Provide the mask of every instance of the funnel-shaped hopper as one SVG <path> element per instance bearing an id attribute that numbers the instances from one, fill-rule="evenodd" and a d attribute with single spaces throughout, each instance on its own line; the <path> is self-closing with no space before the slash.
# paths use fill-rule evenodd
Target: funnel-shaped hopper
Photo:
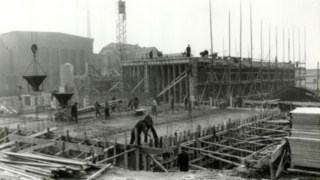
<path id="1" fill-rule="evenodd" d="M 65 107 L 69 104 L 68 103 L 72 97 L 73 95 L 73 93 L 53 93 L 52 95 L 57 99 L 61 107 Z"/>
<path id="2" fill-rule="evenodd" d="M 40 91 L 40 85 L 43 83 L 44 79 L 48 76 L 44 75 L 33 75 L 29 76 L 23 76 L 23 77 L 28 83 L 31 87 L 32 87 L 33 91 L 37 92 Z"/>

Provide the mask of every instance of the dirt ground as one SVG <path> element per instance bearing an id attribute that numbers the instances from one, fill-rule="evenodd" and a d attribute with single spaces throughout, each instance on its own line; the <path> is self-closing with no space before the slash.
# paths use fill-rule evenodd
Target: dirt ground
<path id="1" fill-rule="evenodd" d="M 130 137 L 130 132 L 135 123 L 143 117 L 134 117 L 134 111 L 120 111 L 116 110 L 115 112 L 111 112 L 111 118 L 107 120 L 103 116 L 96 118 L 93 112 L 91 113 L 79 116 L 79 120 L 78 123 L 72 122 L 64 122 L 48 121 L 47 119 L 48 113 L 40 113 L 37 121 L 34 114 L 32 114 L 15 117 L 0 118 L 0 126 L 5 127 L 15 128 L 19 125 L 20 129 L 35 130 L 39 131 L 49 127 L 57 127 L 60 129 L 56 133 L 61 134 L 65 134 L 68 129 L 70 136 L 84 137 L 84 132 L 86 132 L 88 138 L 98 138 L 106 140 L 113 140 L 116 135 L 119 143 L 124 143 L 124 132 L 127 132 L 129 141 Z M 176 106 L 175 111 L 171 112 L 168 105 L 163 105 L 157 110 L 159 111 L 158 116 L 152 116 L 158 136 L 171 135 L 177 132 L 177 133 L 190 130 L 194 130 L 198 124 L 202 127 L 223 123 L 229 119 L 246 118 L 259 113 L 259 111 L 222 109 L 210 109 L 205 106 L 192 110 L 192 117 L 190 118 L 188 113 L 183 106 Z M 151 107 L 140 107 L 149 111 Z"/>
<path id="2" fill-rule="evenodd" d="M 227 170 L 221 171 L 222 170 L 203 171 L 175 172 L 163 173 L 157 172 L 135 171 L 131 171 L 113 167 L 113 168 L 109 169 L 104 175 L 97 179 L 100 180 L 244 180 L 243 178 L 234 176 L 232 175 L 232 171 Z"/>

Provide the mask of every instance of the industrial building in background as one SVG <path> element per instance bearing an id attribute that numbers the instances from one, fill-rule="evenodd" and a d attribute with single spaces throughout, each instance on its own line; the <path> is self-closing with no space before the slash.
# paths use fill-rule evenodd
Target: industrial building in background
<path id="1" fill-rule="evenodd" d="M 0 90 L 2 96 L 7 95 L 17 95 L 18 91 L 18 85 L 21 85 L 24 90 L 28 89 L 25 83 L 20 76 L 24 73 L 25 69 L 31 62 L 33 57 L 30 51 L 30 44 L 36 43 L 38 45 L 39 49 L 37 53 L 38 60 L 40 64 L 49 77 L 44 81 L 44 85 L 48 91 L 51 91 L 59 89 L 60 83 L 60 65 L 67 63 L 73 64 L 74 70 L 74 76 L 80 76 L 85 74 L 86 63 L 92 64 L 94 66 L 98 66 L 102 67 L 103 61 L 93 54 L 93 39 L 61 33 L 43 32 L 30 32 L 16 31 L 14 32 L 5 33 L 0 35 L 0 62 L 1 66 L 0 82 L 1 85 Z"/>

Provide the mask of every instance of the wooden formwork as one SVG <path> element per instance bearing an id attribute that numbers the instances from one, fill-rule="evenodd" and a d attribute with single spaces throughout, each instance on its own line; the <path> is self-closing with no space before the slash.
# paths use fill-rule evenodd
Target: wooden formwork
<path id="1" fill-rule="evenodd" d="M 190 159 L 189 164 L 190 168 L 203 170 L 209 168 L 228 168 L 236 166 L 243 166 L 259 168 L 268 165 L 270 157 L 276 160 L 282 153 L 275 154 L 274 157 L 271 156 L 272 152 L 281 144 L 281 137 L 285 136 L 289 133 L 284 130 L 284 126 L 272 123 L 265 123 L 271 118 L 276 118 L 279 114 L 278 110 L 264 111 L 261 115 L 245 119 L 227 120 L 225 124 L 214 125 L 203 128 L 199 126 L 195 132 L 186 131 L 174 134 L 173 136 L 167 136 L 161 137 L 157 140 L 149 139 L 148 143 L 142 144 L 141 146 L 133 145 L 129 145 L 127 139 L 127 133 L 124 134 L 125 139 L 123 144 L 118 142 L 115 136 L 114 141 L 108 141 L 100 139 L 88 139 L 85 131 L 83 137 L 71 137 L 68 131 L 63 135 L 58 135 L 52 132 L 58 128 L 52 128 L 36 133 L 18 130 L 20 129 L 11 130 L 4 127 L 0 132 L 0 150 L 6 149 L 18 153 L 35 153 L 39 155 L 62 158 L 84 162 L 99 166 L 111 163 L 118 166 L 133 170 L 140 170 L 166 172 L 177 169 L 177 160 L 179 152 L 179 147 L 186 148 Z"/>

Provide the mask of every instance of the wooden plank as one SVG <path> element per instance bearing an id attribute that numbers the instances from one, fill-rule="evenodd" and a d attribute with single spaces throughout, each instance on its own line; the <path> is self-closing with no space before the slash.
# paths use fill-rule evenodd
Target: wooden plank
<path id="1" fill-rule="evenodd" d="M 96 163 L 98 164 L 102 164 L 108 161 L 113 160 L 113 159 L 123 155 L 131 152 L 136 150 L 136 148 L 135 148 L 128 150 L 124 152 L 118 154 L 112 157 L 102 160 Z"/>
<path id="2" fill-rule="evenodd" d="M 8 139 L 8 135 L 13 134 L 17 134 L 18 132 L 18 130 L 17 130 L 13 132 L 4 136 L 4 137 L 0 139 L 0 143 L 4 142 Z M 4 132 L 8 132 L 5 130 L 4 128 Z"/>
<path id="3" fill-rule="evenodd" d="M 108 147 L 104 149 L 103 150 L 103 154 L 108 153 L 108 151 L 115 148 L 115 145 L 113 145 Z M 90 156 L 84 159 L 87 160 L 92 160 L 93 155 L 95 157 L 99 156 L 99 154 L 95 154 Z"/>
<path id="4" fill-rule="evenodd" d="M 127 152 L 124 156 L 124 165 L 127 170 L 128 168 L 128 156 Z M 127 149 L 127 133 L 124 133 L 125 143 L 125 152 Z"/>
<path id="5" fill-rule="evenodd" d="M 50 142 L 43 144 L 39 144 L 35 146 L 30 147 L 25 149 L 20 150 L 19 153 L 31 152 L 37 150 L 48 147 L 55 145 L 55 142 Z"/>
<path id="6" fill-rule="evenodd" d="M 275 162 L 278 158 L 279 157 L 283 154 L 283 151 L 288 144 L 287 145 L 286 141 L 282 141 L 280 145 L 277 146 L 275 150 L 274 150 L 270 156 L 270 159 L 271 163 Z"/>
<path id="7" fill-rule="evenodd" d="M 47 130 L 42 130 L 44 131 L 40 131 L 34 134 L 27 136 L 28 137 L 34 137 L 32 138 L 37 137 L 43 135 L 47 133 Z M 15 144 L 15 142 L 11 141 L 12 142 L 8 142 L 0 145 L 0 150 L 11 146 Z M 53 127 L 48 130 L 53 131 L 54 131 L 58 129 L 57 127 Z M 7 136 L 13 135 L 16 133 L 12 133 L 9 135 Z"/>
<path id="8" fill-rule="evenodd" d="M 288 168 L 287 171 L 293 173 L 300 173 L 298 174 L 302 173 L 300 174 L 313 175 L 320 176 L 320 172 L 305 170 L 296 169 L 292 168 Z"/>
<path id="9" fill-rule="evenodd" d="M 16 141 L 25 143 L 34 144 L 46 144 L 50 142 L 54 142 L 56 146 L 58 146 L 62 149 L 64 148 L 76 151 L 80 151 L 90 153 L 92 148 L 93 148 L 95 152 L 98 152 L 98 154 L 101 154 L 103 150 L 102 148 L 98 147 L 92 147 L 87 145 L 83 145 L 76 143 L 67 142 L 61 141 L 56 141 L 48 139 L 44 139 L 27 137 L 16 135 L 9 135 L 9 139 L 12 141 Z"/>
<path id="10" fill-rule="evenodd" d="M 240 160 L 244 159 L 244 158 L 240 156 L 232 155 L 225 153 L 221 153 L 213 151 L 212 151 L 201 149 L 196 148 L 187 146 L 182 146 L 185 148 L 192 149 L 190 150 L 200 151 L 206 153 L 220 155 L 222 156 L 235 158 Z"/>
<path id="11" fill-rule="evenodd" d="M 0 159 L 0 162 L 13 164 L 24 165 L 34 166 L 50 168 L 50 167 L 55 168 L 64 168 L 67 166 L 62 165 L 58 165 L 46 163 L 38 163 L 34 162 L 18 161 L 17 160 L 11 161 L 13 160 Z"/>
<path id="12" fill-rule="evenodd" d="M 279 178 L 279 176 L 283 170 L 284 168 L 284 160 L 285 162 L 284 158 L 286 154 L 286 149 L 283 153 L 282 157 L 278 166 L 278 168 L 275 174 L 275 178 L 276 180 L 278 176 Z"/>
<path id="13" fill-rule="evenodd" d="M 98 171 L 93 174 L 86 179 L 87 180 L 92 180 L 96 179 L 104 173 L 111 165 L 112 164 L 108 164 L 102 168 Z"/>
<path id="14" fill-rule="evenodd" d="M 247 128 L 257 129 L 262 130 L 276 132 L 283 133 L 287 133 L 285 134 L 289 135 L 289 132 L 281 130 L 278 130 L 266 128 L 261 128 L 257 127 L 247 126 Z"/>
<path id="15" fill-rule="evenodd" d="M 147 154 L 150 156 L 148 157 L 152 157 L 151 158 L 159 168 L 165 172 L 169 172 L 168 171 L 162 164 L 157 161 L 153 155 Z"/>
<path id="16" fill-rule="evenodd" d="M 88 164 L 89 163 L 78 161 L 68 159 L 56 158 L 52 158 L 39 155 L 31 154 L 30 153 L 26 154 L 9 152 L 5 152 L 3 153 L 9 156 L 17 157 L 28 158 L 32 158 L 47 161 L 58 163 L 61 163 L 74 165 L 83 166 Z"/>
<path id="17" fill-rule="evenodd" d="M 216 146 L 223 147 L 228 149 L 232 149 L 235 150 L 249 153 L 253 153 L 255 151 L 252 151 L 244 149 L 237 148 L 230 146 L 223 145 L 215 143 L 204 141 L 200 141 L 200 142 L 213 145 Z"/>
<path id="18" fill-rule="evenodd" d="M 41 136 L 47 133 L 48 132 L 47 128 L 46 130 L 44 130 L 37 132 L 36 133 L 29 136 L 27 137 L 34 137 L 32 138 L 36 137 Z M 51 127 L 53 128 L 49 128 L 49 130 L 50 132 L 58 130 L 58 128 L 56 127 Z"/>
<path id="19" fill-rule="evenodd" d="M 0 169 L 2 169 L 2 170 L 10 172 L 14 174 L 17 174 L 24 177 L 29 178 L 32 180 L 43 180 L 41 179 L 31 175 L 28 173 L 23 172 L 16 170 L 14 170 L 10 168 L 4 167 L 1 165 L 0 164 Z"/>
<path id="20" fill-rule="evenodd" d="M 241 164 L 231 161 L 218 157 L 205 153 L 200 153 L 202 154 L 213 159 L 217 160 L 231 164 L 235 165 L 236 166 L 241 166 Z"/>
<path id="21" fill-rule="evenodd" d="M 159 148 L 149 147 L 144 146 L 140 146 L 138 147 L 141 153 L 150 154 L 156 155 L 157 154 L 161 154 L 169 152 L 171 152 L 176 148 L 174 147 L 166 149 Z"/>
<path id="22" fill-rule="evenodd" d="M 248 158 L 250 158 L 266 150 L 267 149 L 268 149 L 275 145 L 275 143 L 273 143 L 269 145 L 257 151 L 256 151 L 253 153 L 245 157 L 245 159 L 246 161 L 250 159 Z"/>
<path id="23" fill-rule="evenodd" d="M 195 168 L 199 170 L 208 170 L 208 169 L 197 165 L 191 164 L 189 162 L 189 166 Z"/>
<path id="24" fill-rule="evenodd" d="M 319 157 L 320 151 L 320 139 L 303 138 L 293 137 L 287 137 L 289 144 L 291 152 L 291 160 L 292 158 L 291 164 L 295 166 L 309 167 L 314 168 L 319 168 L 320 166 L 320 155 Z"/>

